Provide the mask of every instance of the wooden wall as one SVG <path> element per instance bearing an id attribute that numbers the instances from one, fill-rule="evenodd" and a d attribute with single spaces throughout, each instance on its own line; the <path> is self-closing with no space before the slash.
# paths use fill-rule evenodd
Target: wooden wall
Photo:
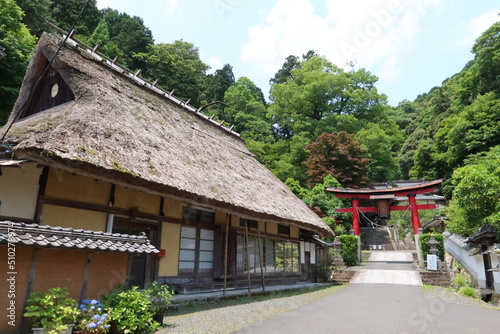
<path id="1" fill-rule="evenodd" d="M 89 251 L 84 250 L 45 248 L 36 250 L 37 256 L 33 247 L 17 246 L 15 251 L 16 275 L 9 275 L 5 269 L 0 276 L 0 292 L 5 295 L 0 296 L 0 308 L 5 311 L 9 307 L 11 299 L 15 301 L 15 327 L 8 324 L 9 319 L 4 316 L 0 319 L 0 334 L 17 334 L 21 332 L 23 308 L 31 269 L 34 264 L 34 280 L 31 288 L 32 292 L 45 292 L 54 287 L 67 287 L 71 297 L 80 302 L 83 285 L 85 267 Z M 110 292 L 119 284 L 125 284 L 128 267 L 129 253 L 104 252 L 91 252 L 88 281 L 84 298 L 100 299 L 101 295 Z M 10 283 L 6 280 L 11 276 L 15 276 L 15 298 L 9 298 Z M 0 245 L 0 254 L 7 254 L 7 245 Z M 31 329 L 31 324 L 28 324 L 27 329 Z"/>

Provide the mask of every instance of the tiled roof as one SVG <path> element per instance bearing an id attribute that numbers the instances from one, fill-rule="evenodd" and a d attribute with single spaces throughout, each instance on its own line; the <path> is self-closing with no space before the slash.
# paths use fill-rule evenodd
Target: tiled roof
<path id="1" fill-rule="evenodd" d="M 451 241 L 458 245 L 460 247 L 466 250 L 468 250 L 472 248 L 472 246 L 466 243 L 464 238 L 457 234 L 448 231 L 444 231 L 446 232 L 443 232 L 443 235 Z"/>
<path id="2" fill-rule="evenodd" d="M 35 224 L 17 223 L 6 221 L 0 221 L 0 243 L 7 243 L 37 247 L 60 248 L 85 249 L 89 250 L 137 253 L 158 253 L 159 251 L 152 245 L 145 235 L 131 235 L 111 233 L 79 229 L 56 227 Z"/>

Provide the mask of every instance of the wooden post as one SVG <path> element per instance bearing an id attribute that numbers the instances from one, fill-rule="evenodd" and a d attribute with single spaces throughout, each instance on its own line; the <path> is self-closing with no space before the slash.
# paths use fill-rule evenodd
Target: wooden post
<path id="1" fill-rule="evenodd" d="M 353 210 L 352 213 L 352 220 L 353 224 L 352 228 L 354 231 L 354 235 L 359 236 L 360 234 L 360 226 L 359 207 L 359 198 L 357 197 L 352 197 L 351 200 Z"/>
<path id="2" fill-rule="evenodd" d="M 258 239 L 259 257 L 260 264 L 261 278 L 262 288 L 265 293 L 265 285 L 264 270 L 262 253 L 261 244 L 260 231 L 258 228 Z"/>
<path id="3" fill-rule="evenodd" d="M 32 291 L 33 285 L 35 278 L 36 274 L 39 255 L 39 254 L 41 250 L 40 248 L 35 248 L 32 255 L 32 259 L 30 269 L 26 291 L 23 305 L 23 309 L 22 313 L 23 315 L 26 310 L 27 304 L 27 301 Z M 27 323 L 26 318 L 22 317 L 21 318 L 21 333 L 26 333 L 27 331 L 26 327 Z"/>
<path id="4" fill-rule="evenodd" d="M 80 301 L 81 300 L 85 299 L 87 287 L 88 277 L 89 277 L 90 267 L 92 259 L 92 252 L 88 251 L 90 252 L 87 252 L 87 257 L 85 265 L 84 273 L 83 277 L 82 286 L 80 297 Z"/>
<path id="5" fill-rule="evenodd" d="M 226 214 L 226 222 L 225 241 L 224 260 L 224 266 L 223 291 L 223 295 L 226 295 L 227 281 L 227 276 L 228 256 L 228 239 L 229 231 L 228 233 L 231 218 L 231 214 Z"/>
<path id="6" fill-rule="evenodd" d="M 416 201 L 416 194 L 409 194 L 407 195 L 409 202 L 409 203 L 411 210 L 411 217 L 413 229 L 415 235 L 418 234 L 418 230 L 420 227 L 420 222 L 418 214 L 418 209 Z"/>
<path id="7" fill-rule="evenodd" d="M 251 286 L 250 267 L 249 259 L 248 244 L 248 226 L 246 218 L 245 220 L 245 251 L 246 255 L 247 271 L 248 288 L 248 292 L 250 295 L 251 290 Z"/>

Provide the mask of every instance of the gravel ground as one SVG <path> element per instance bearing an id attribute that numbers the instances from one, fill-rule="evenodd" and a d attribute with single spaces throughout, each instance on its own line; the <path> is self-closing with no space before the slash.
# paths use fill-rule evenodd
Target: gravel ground
<path id="1" fill-rule="evenodd" d="M 475 307 L 479 307 L 498 310 L 500 311 L 500 307 L 494 306 L 490 304 L 484 302 L 478 298 L 472 298 L 464 296 L 450 289 L 436 286 L 424 286 L 422 289 L 425 298 L 429 300 L 438 299 L 450 303 L 468 306 Z"/>
<path id="2" fill-rule="evenodd" d="M 206 305 L 208 309 L 181 314 L 167 314 L 165 321 L 166 327 L 156 333 L 194 333 L 198 334 L 209 333 L 218 333 L 216 334 L 230 333 L 279 314 L 283 313 L 332 294 L 344 288 L 346 286 L 336 286 L 286 297 L 274 298 L 260 301 L 246 302 L 242 299 L 230 301 L 225 301 L 218 304 Z M 189 310 L 188 306 L 179 311 L 179 313 Z"/>

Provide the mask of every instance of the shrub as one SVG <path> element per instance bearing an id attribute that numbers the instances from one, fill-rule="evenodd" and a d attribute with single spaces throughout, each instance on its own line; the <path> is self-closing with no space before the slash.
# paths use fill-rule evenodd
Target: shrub
<path id="1" fill-rule="evenodd" d="M 465 296 L 470 297 L 476 297 L 476 293 L 475 289 L 469 286 L 463 286 L 458 290 L 459 292 L 459 293 Z"/>
<path id="2" fill-rule="evenodd" d="M 345 264 L 348 266 L 354 266 L 358 264 L 358 237 L 351 235 L 339 235 L 339 241 L 343 243 L 341 250 L 341 255 Z"/>
<path id="3" fill-rule="evenodd" d="M 79 309 L 79 313 L 77 317 L 75 328 L 76 329 L 84 331 L 91 333 L 107 333 L 109 326 L 108 322 L 109 318 L 107 313 L 103 309 L 101 302 L 97 300 L 84 299 L 80 302 Z"/>
<path id="4" fill-rule="evenodd" d="M 427 233 L 429 234 L 423 234 L 419 235 L 419 239 L 421 250 L 422 257 L 425 259 L 427 254 L 430 254 L 429 249 L 430 249 L 428 244 L 427 246 L 427 242 L 431 239 L 431 235 L 433 235 L 435 240 L 439 242 L 437 246 L 438 251 L 437 254 L 438 258 L 442 261 L 444 261 L 444 256 L 445 252 L 444 250 L 443 235 L 441 234 L 433 234 Z"/>
<path id="5" fill-rule="evenodd" d="M 461 274 L 456 274 L 454 278 L 452 280 L 451 285 L 454 289 L 458 290 L 464 287 L 468 286 L 468 278 Z"/>
<path id="6" fill-rule="evenodd" d="M 69 294 L 66 287 L 57 287 L 49 289 L 49 292 L 32 292 L 27 302 L 26 312 L 24 314 L 25 317 L 33 319 L 33 323 L 34 327 L 40 327 L 45 329 L 49 329 L 49 334 L 58 334 L 64 332 L 68 324 L 74 323 L 78 311 L 76 305 L 76 300 L 69 298 Z"/>
<path id="7" fill-rule="evenodd" d="M 154 320 L 155 310 L 146 289 L 144 293 L 139 291 L 137 285 L 131 288 L 127 289 L 120 287 L 106 295 L 102 295 L 103 301 L 103 306 L 109 310 L 109 321 L 116 326 L 118 330 L 123 330 L 124 334 L 135 333 L 139 333 L 150 334 L 159 329 L 160 324 Z"/>
<path id="8" fill-rule="evenodd" d="M 148 284 L 144 293 L 146 293 L 148 297 L 151 302 L 153 307 L 157 313 L 164 313 L 173 299 L 173 294 L 169 289 L 168 285 L 162 285 L 155 281 Z"/>

